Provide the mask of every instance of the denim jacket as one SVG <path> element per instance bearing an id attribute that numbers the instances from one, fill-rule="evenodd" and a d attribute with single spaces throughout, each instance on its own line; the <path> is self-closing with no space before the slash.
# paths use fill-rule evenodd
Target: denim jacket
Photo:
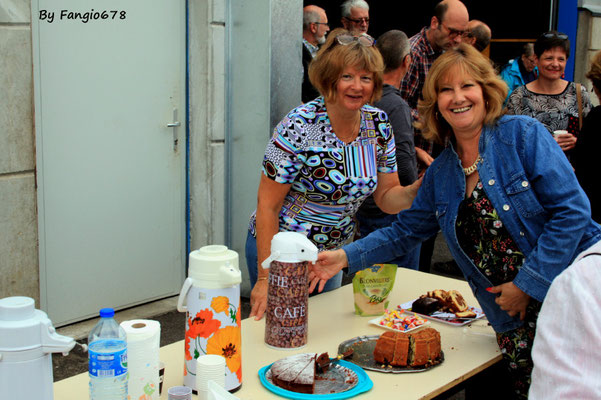
<path id="1" fill-rule="evenodd" d="M 479 142 L 480 161 L 477 168 L 487 196 L 516 244 L 525 257 L 524 262 L 512 283 L 536 300 L 543 301 L 552 280 L 570 264 L 578 254 L 601 239 L 601 227 L 590 218 L 590 203 L 578 183 L 572 168 L 564 154 L 543 125 L 534 119 L 523 116 L 504 116 L 494 124 L 483 128 Z M 450 250 L 492 326 L 498 332 L 505 332 L 523 325 L 518 316 L 512 318 L 495 303 L 495 295 L 486 291 L 492 284 L 464 252 L 457 241 L 455 226 L 460 203 L 465 198 L 466 184 L 460 161 L 451 143 L 427 170 L 419 192 L 410 209 L 400 212 L 394 225 L 374 232 L 366 238 L 343 247 L 348 257 L 350 272 L 354 272 L 385 259 L 390 259 L 405 253 L 418 243 L 442 231 Z"/>

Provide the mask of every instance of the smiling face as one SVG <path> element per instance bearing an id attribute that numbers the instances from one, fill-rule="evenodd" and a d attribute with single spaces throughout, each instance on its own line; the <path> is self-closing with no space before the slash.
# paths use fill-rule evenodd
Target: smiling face
<path id="1" fill-rule="evenodd" d="M 537 58 L 537 63 L 539 71 L 540 77 L 549 80 L 554 80 L 561 79 L 564 73 L 567 60 L 567 56 L 564 50 L 560 47 L 555 47 L 543 52 L 539 58 Z"/>
<path id="2" fill-rule="evenodd" d="M 374 91 L 374 78 L 373 73 L 353 67 L 346 66 L 336 84 L 336 95 L 334 105 L 348 111 L 354 111 L 359 110 L 362 106 L 370 101 Z"/>
<path id="3" fill-rule="evenodd" d="M 477 134 L 481 131 L 486 114 L 486 111 L 482 88 L 478 82 L 477 82 L 459 66 L 453 66 L 448 71 L 439 85 L 437 101 L 438 108 L 443 117 L 451 127 L 456 137 L 471 137 Z"/>

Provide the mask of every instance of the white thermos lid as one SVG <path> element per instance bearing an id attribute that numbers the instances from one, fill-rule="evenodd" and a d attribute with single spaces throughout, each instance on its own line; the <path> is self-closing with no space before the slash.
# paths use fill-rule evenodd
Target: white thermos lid
<path id="1" fill-rule="evenodd" d="M 270 267 L 270 263 L 275 260 L 285 262 L 296 262 L 309 261 L 314 262 L 317 260 L 318 250 L 316 246 L 305 236 L 296 232 L 280 232 L 273 236 L 271 243 L 271 255 L 261 263 L 262 267 L 266 269 Z"/>

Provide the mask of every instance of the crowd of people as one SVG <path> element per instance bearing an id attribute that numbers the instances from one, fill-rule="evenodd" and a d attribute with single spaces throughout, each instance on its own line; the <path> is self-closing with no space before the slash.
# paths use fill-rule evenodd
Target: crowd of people
<path id="1" fill-rule="evenodd" d="M 493 32 L 483 21 L 470 20 L 468 10 L 460 0 L 443 0 L 435 6 L 429 24 L 409 39 L 403 31 L 391 30 L 374 40 L 369 34 L 369 6 L 365 0 L 346 0 L 342 5 L 340 27 L 331 31 L 325 10 L 313 4 L 303 8 L 303 103 L 289 112 L 275 128 L 264 154 L 256 211 L 251 215 L 246 247 L 246 258 L 251 281 L 251 317 L 262 319 L 267 301 L 268 271 L 259 266 L 269 255 L 271 239 L 279 231 L 298 232 L 308 237 L 320 251 L 318 261 L 310 270 L 311 291 L 329 291 L 341 286 L 343 270 L 350 274 L 383 261 L 414 269 L 430 257 L 427 244 L 441 231 L 456 262 L 495 331 L 514 397 L 535 399 L 564 398 L 566 393 L 588 393 L 600 388 L 593 374 L 572 366 L 559 380 L 553 365 L 561 351 L 579 352 L 571 343 L 562 346 L 561 325 L 553 315 L 555 309 L 568 310 L 555 286 L 577 280 L 584 292 L 595 290 L 583 265 L 601 266 L 599 259 L 580 260 L 601 240 L 593 163 L 597 140 L 596 130 L 601 122 L 601 107 L 593 108 L 585 85 L 564 80 L 565 65 L 571 51 L 568 36 L 556 31 L 545 32 L 498 72 L 485 54 Z M 588 74 L 597 97 L 601 94 L 601 52 L 595 56 Z M 599 348 L 598 330 L 591 329 L 593 346 Z M 590 354 L 581 355 L 589 362 L 596 360 Z M 594 307 L 601 305 L 590 292 Z M 589 275 L 599 282 L 599 272 Z M 567 268 L 578 258 L 578 266 Z"/>

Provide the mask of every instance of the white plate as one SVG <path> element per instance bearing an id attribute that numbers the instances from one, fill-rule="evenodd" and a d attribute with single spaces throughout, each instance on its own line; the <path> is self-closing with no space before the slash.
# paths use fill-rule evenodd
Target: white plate
<path id="1" fill-rule="evenodd" d="M 394 328 L 386 326 L 387 325 L 380 325 L 380 323 L 386 316 L 387 315 L 383 315 L 381 316 L 373 319 L 369 321 L 369 323 L 385 329 L 401 332 L 407 333 L 429 325 L 430 323 L 429 321 L 425 321 L 424 324 L 409 329 L 403 330 Z"/>
<path id="2" fill-rule="evenodd" d="M 454 326 L 463 326 L 469 324 L 478 319 L 485 317 L 484 312 L 480 308 L 468 306 L 468 309 L 476 313 L 476 318 L 457 318 L 454 313 L 443 312 L 437 311 L 431 315 L 427 315 L 418 313 L 411 311 L 411 307 L 413 303 L 416 299 L 397 306 L 397 309 L 402 309 L 405 313 L 410 314 L 415 314 L 427 319 L 443 323 Z"/>

